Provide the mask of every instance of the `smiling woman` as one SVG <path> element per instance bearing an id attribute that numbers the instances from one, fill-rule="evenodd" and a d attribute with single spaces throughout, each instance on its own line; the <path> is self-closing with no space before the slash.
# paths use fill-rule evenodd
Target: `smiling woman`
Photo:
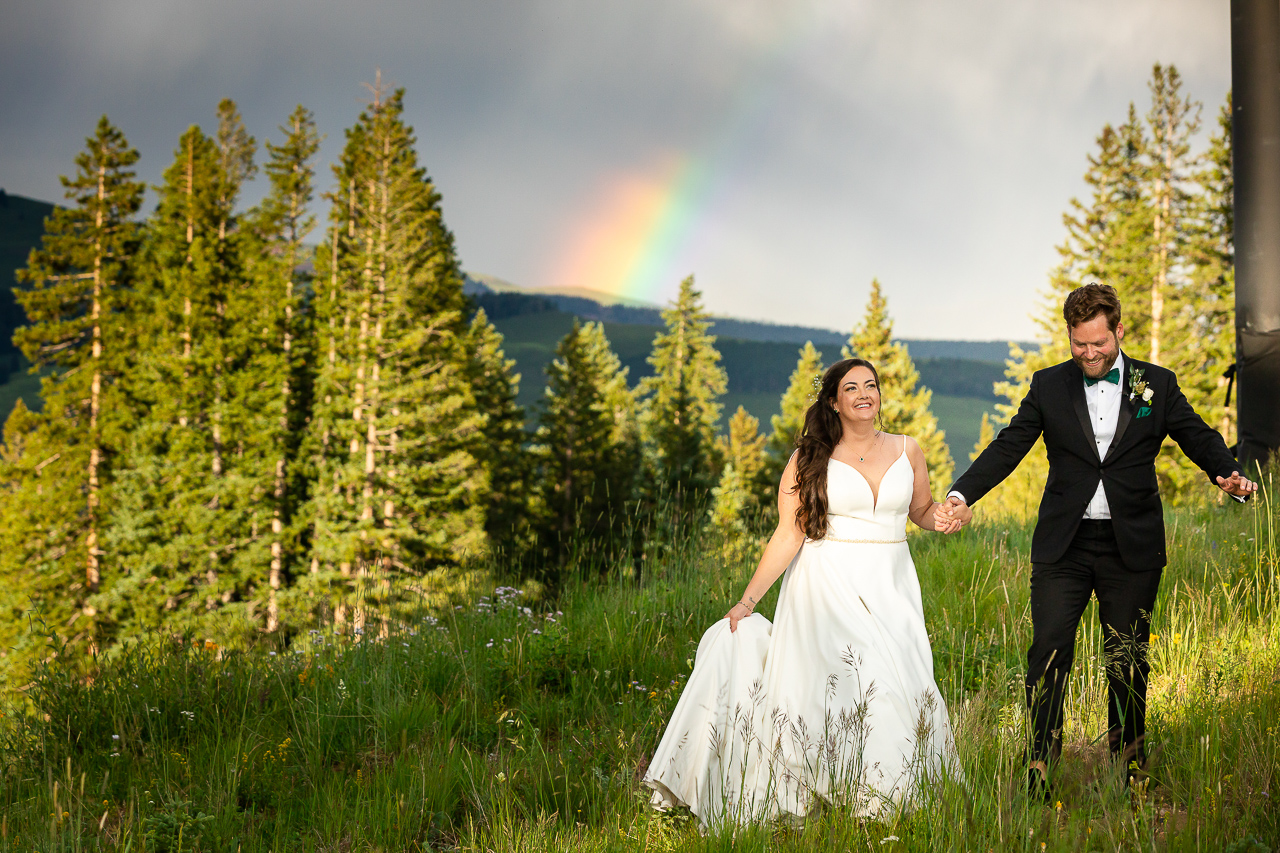
<path id="1" fill-rule="evenodd" d="M 919 587 L 905 534 L 908 518 L 923 529 L 951 532 L 960 528 L 957 521 L 938 526 L 923 453 L 910 436 L 888 435 L 876 427 L 882 400 L 876 368 L 864 359 L 844 359 L 825 371 L 816 401 L 808 408 L 798 450 L 786 466 L 778 492 L 779 523 L 741 600 L 702 636 L 693 671 L 645 776 L 656 807 L 687 806 L 704 826 L 753 822 L 781 815 L 804 816 L 822 800 L 844 807 L 858 817 L 913 808 L 944 777 L 962 778 L 955 756 L 948 714 L 935 682 Z M 785 572 L 773 623 L 753 611 L 770 587 Z"/>

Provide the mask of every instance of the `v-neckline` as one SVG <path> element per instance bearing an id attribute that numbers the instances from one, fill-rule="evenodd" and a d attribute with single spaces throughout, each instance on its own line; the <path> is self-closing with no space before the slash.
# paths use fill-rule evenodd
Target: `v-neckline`
<path id="1" fill-rule="evenodd" d="M 830 461 L 836 462 L 855 472 L 864 482 L 872 494 L 873 500 L 872 514 L 874 515 L 878 508 L 878 503 L 879 487 L 883 485 L 883 481 L 888 474 L 897 464 L 900 460 L 906 456 L 904 445 L 903 452 L 886 469 L 880 478 L 879 482 L 876 487 L 872 487 L 870 481 L 865 474 L 851 464 L 838 459 L 833 456 L 829 457 Z"/>

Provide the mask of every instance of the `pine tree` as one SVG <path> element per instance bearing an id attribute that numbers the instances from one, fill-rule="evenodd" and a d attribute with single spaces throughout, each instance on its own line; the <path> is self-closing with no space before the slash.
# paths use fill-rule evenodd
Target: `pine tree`
<path id="1" fill-rule="evenodd" d="M 719 537 L 723 543 L 722 556 L 728 561 L 754 551 L 758 543 L 752 533 L 758 525 L 765 504 L 756 486 L 766 465 L 765 449 L 767 437 L 759 433 L 759 421 L 740 406 L 729 422 L 729 435 L 720 437 L 720 452 L 725 464 L 718 484 L 712 491 L 712 504 L 709 511 L 708 533 Z"/>
<path id="2" fill-rule="evenodd" d="M 932 480 L 936 483 L 949 482 L 954 465 L 942 431 L 930 409 L 932 391 L 926 387 L 917 388 L 919 376 L 905 345 L 892 341 L 892 322 L 887 311 L 887 303 L 878 280 L 873 280 L 870 297 L 862 324 L 854 329 L 842 353 L 844 358 L 855 357 L 866 359 L 876 366 L 881 386 L 881 428 L 886 432 L 911 436 L 918 442 L 924 453 Z"/>
<path id="3" fill-rule="evenodd" d="M 249 174 L 237 113 L 225 101 L 219 113 L 222 146 L 193 125 L 180 139 L 174 162 L 165 172 L 140 259 L 138 295 L 142 315 L 136 325 L 135 364 L 129 390 L 136 421 L 125 453 L 109 535 L 119 551 L 124 578 L 98 599 L 123 636 L 162 626 L 224 636 L 234 628 L 219 611 L 230 603 L 248 598 L 251 584 L 237 558 L 253 507 L 236 470 L 228 470 L 242 439 L 236 432 L 235 374 L 244 361 L 246 342 L 233 334 L 243 312 L 245 238 L 234 213 L 240 187 L 235 176 Z M 224 162 L 233 164 L 232 174 L 223 169 Z"/>
<path id="4" fill-rule="evenodd" d="M 1116 288 L 1124 309 L 1125 351 L 1139 358 L 1156 360 L 1176 371 L 1193 405 L 1211 422 L 1229 426 L 1220 397 L 1223 371 L 1233 355 L 1230 264 L 1230 122 L 1228 109 L 1204 161 L 1197 168 L 1189 143 L 1198 126 L 1199 105 L 1183 95 L 1177 68 L 1155 65 L 1149 88 L 1153 102 L 1144 125 L 1131 103 L 1126 122 L 1118 128 L 1104 126 L 1084 179 L 1093 191 L 1088 206 L 1073 198 L 1070 212 L 1064 216 L 1069 238 L 1059 248 L 1061 263 L 1053 273 L 1037 323 L 1042 345 L 1030 353 L 1012 346 L 1007 381 L 996 388 L 1009 402 L 998 407 L 1006 424 L 1028 389 L 1033 372 L 1071 357 L 1060 310 L 1067 293 L 1079 285 L 1096 280 Z M 984 501 L 985 511 L 1026 516 L 1034 512 L 1048 467 L 1039 443 L 1015 473 Z M 1179 450 L 1167 444 L 1156 461 L 1165 500 L 1178 500 L 1185 487 L 1201 478 Z"/>
<path id="5" fill-rule="evenodd" d="M 481 429 L 483 440 L 477 449 L 477 458 L 489 475 L 490 490 L 486 513 L 486 529 L 493 543 L 506 545 L 509 550 L 517 550 L 523 536 L 528 514 L 529 455 L 525 448 L 524 412 L 516 402 L 520 375 L 511 373 L 516 361 L 506 358 L 502 348 L 503 337 L 488 319 L 483 309 L 478 309 L 471 322 L 466 338 L 471 391 L 485 420 Z"/>
<path id="6" fill-rule="evenodd" d="M 761 469 L 758 486 L 766 507 L 772 507 L 785 467 L 796 447 L 796 441 L 803 429 L 805 413 L 816 397 L 823 370 L 822 354 L 816 350 L 811 341 L 806 343 L 800 350 L 796 367 L 790 377 L 789 384 L 780 401 L 780 411 L 771 418 L 772 431 L 765 448 L 765 463 Z"/>
<path id="7" fill-rule="evenodd" d="M 1097 139 L 1098 153 L 1089 157 L 1085 181 L 1092 191 L 1088 207 L 1073 197 L 1063 220 L 1069 235 L 1058 250 L 1061 261 L 1051 276 L 1042 314 L 1034 320 L 1039 327 L 1039 337 L 1049 348 L 1041 347 L 1042 367 L 1070 357 L 1061 316 L 1062 301 L 1072 289 L 1093 280 L 1114 286 L 1124 307 L 1125 336 L 1131 347 L 1148 339 L 1153 326 L 1151 276 L 1155 251 L 1153 233 L 1155 217 L 1146 187 L 1150 171 L 1145 159 L 1150 145 L 1134 105 L 1130 104 L 1126 123 L 1117 128 L 1106 124 Z"/>
<path id="8" fill-rule="evenodd" d="M 2 506 L 7 541 L 0 557 L 0 574 L 7 587 L 27 572 L 37 573 L 25 586 L 50 624 L 62 628 L 84 616 L 76 631 L 95 645 L 95 610 L 89 599 L 102 583 L 104 550 L 102 546 L 103 508 L 111 477 L 110 464 L 129 424 L 118 406 L 118 385 L 128 366 L 128 346 L 120 327 L 125 324 L 139 231 L 133 217 L 140 207 L 145 186 L 133 178 L 138 154 L 104 115 L 76 161 L 76 175 L 61 178 L 72 206 L 56 208 L 48 220 L 41 247 L 32 251 L 27 267 L 18 273 L 31 289 L 14 291 L 30 322 L 15 333 L 14 341 L 35 367 L 52 369 L 42 382 L 43 412 L 16 410 L 6 426 L 5 441 L 9 448 L 5 474 L 1 478 L 15 490 Z"/>
<path id="9" fill-rule="evenodd" d="M 311 164 L 320 144 L 311 112 L 299 105 L 281 128 L 282 144 L 265 143 L 270 158 L 264 167 L 272 189 L 251 217 L 246 262 L 246 290 L 236 302 L 235 330 L 240 339 L 232 348 L 247 355 L 233 391 L 243 444 L 237 464 L 244 491 L 252 497 L 247 542 L 237 552 L 245 574 L 256 577 L 256 588 L 265 588 L 265 629 L 274 632 L 280 625 L 279 595 L 286 582 L 290 556 L 294 556 L 287 530 L 302 488 L 294 463 L 303 426 L 305 395 L 310 385 L 303 325 L 304 296 L 310 282 L 301 267 L 310 254 L 303 242 L 316 223 L 308 208 L 313 197 L 314 171 Z M 262 599 L 262 593 L 254 590 L 254 599 Z"/>
<path id="10" fill-rule="evenodd" d="M 1220 430 L 1229 445 L 1235 442 L 1234 409 L 1226 405 L 1226 370 L 1235 360 L 1233 196 L 1231 98 L 1230 92 L 1218 115 L 1217 126 L 1195 176 L 1194 213 L 1187 242 L 1187 256 L 1191 266 L 1188 298 L 1182 300 L 1180 322 L 1187 329 L 1186 338 L 1196 344 L 1186 346 L 1170 361 L 1189 400 L 1206 421 Z"/>
<path id="11" fill-rule="evenodd" d="M 601 323 L 579 324 L 576 319 L 570 332 L 557 346 L 555 357 L 546 369 L 547 383 L 539 414 L 538 445 L 540 496 L 544 514 L 544 538 L 559 563 L 579 541 L 607 539 L 623 526 L 637 460 L 635 399 L 627 384 L 627 372 L 611 348 Z"/>
<path id="12" fill-rule="evenodd" d="M 728 435 L 718 436 L 719 454 L 726 464 L 732 464 L 741 474 L 746 484 L 757 482 L 765 466 L 765 449 L 768 438 L 759 432 L 759 421 L 740 405 L 729 421 Z M 748 507 L 758 510 L 761 506 L 760 495 L 748 486 Z"/>
<path id="13" fill-rule="evenodd" d="M 334 166 L 338 187 L 332 198 L 330 238 L 318 262 L 314 351 L 320 356 L 308 442 L 313 485 L 307 513 L 311 521 L 312 572 L 302 591 L 325 597 L 338 623 L 346 620 L 351 592 L 364 595 L 353 616 L 357 627 L 362 629 L 367 605 L 379 605 L 384 618 L 395 619 L 415 594 L 416 579 L 435 566 L 457 563 L 486 551 L 484 508 L 488 502 L 488 478 L 477 458 L 484 420 L 478 411 L 467 374 L 465 300 L 452 237 L 443 222 L 439 193 L 417 160 L 413 132 L 403 121 L 403 89 L 386 98 L 379 82 L 373 100 L 350 131 L 339 163 Z"/>
<path id="14" fill-rule="evenodd" d="M 654 374 L 641 380 L 638 390 L 641 403 L 640 425 L 650 482 L 658 489 L 677 496 L 707 494 L 717 481 L 720 465 L 716 439 L 720 408 L 718 398 L 726 392 L 727 378 L 715 346 L 715 337 L 707 333 L 712 324 L 691 276 L 682 281 L 677 299 L 661 313 L 667 328 L 656 336 L 648 363 L 654 367 Z"/>
<path id="15" fill-rule="evenodd" d="M 1150 276 L 1150 326 L 1148 331 L 1149 361 L 1165 365 L 1165 355 L 1189 343 L 1166 318 L 1166 301 L 1173 301 L 1174 315 L 1179 308 L 1177 291 L 1181 290 L 1187 232 L 1192 218 L 1192 197 L 1187 190 L 1194 162 L 1190 155 L 1192 137 L 1199 128 L 1200 105 L 1182 94 L 1182 81 L 1176 67 L 1156 64 L 1149 84 L 1152 100 L 1147 122 L 1151 134 L 1147 181 L 1152 211 L 1152 270 Z"/>

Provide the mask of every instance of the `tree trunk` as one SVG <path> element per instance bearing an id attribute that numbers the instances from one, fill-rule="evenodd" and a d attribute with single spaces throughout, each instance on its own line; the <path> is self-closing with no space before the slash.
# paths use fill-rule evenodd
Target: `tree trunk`
<path id="1" fill-rule="evenodd" d="M 1154 236 L 1157 248 L 1156 267 L 1152 285 L 1151 298 L 1150 361 L 1155 364 L 1160 364 L 1162 337 L 1162 325 L 1164 309 L 1164 298 L 1168 277 L 1168 232 L 1172 232 L 1171 215 L 1174 146 L 1171 140 L 1175 128 L 1173 113 L 1169 112 L 1166 122 L 1166 139 L 1163 154 L 1164 173 L 1159 183 L 1158 204 L 1154 224 Z"/>
<path id="2" fill-rule="evenodd" d="M 88 479 L 86 552 L 86 588 L 91 593 L 97 591 L 100 580 L 100 571 L 97 529 L 97 518 L 100 499 L 100 482 L 99 478 L 100 450 L 99 418 L 101 401 L 101 362 L 103 350 L 101 329 L 102 271 L 103 250 L 101 236 L 104 225 L 105 191 L 105 165 L 98 168 L 97 208 L 95 222 L 97 236 L 94 249 L 93 293 L 91 312 L 92 334 L 92 371 L 90 391 L 89 460 L 87 475 Z"/>

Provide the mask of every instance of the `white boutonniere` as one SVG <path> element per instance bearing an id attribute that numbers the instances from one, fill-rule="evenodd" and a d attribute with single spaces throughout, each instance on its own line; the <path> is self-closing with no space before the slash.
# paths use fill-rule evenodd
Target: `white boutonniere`
<path id="1" fill-rule="evenodd" d="M 1135 396 L 1140 396 L 1144 403 L 1149 404 L 1153 397 L 1153 392 L 1143 378 L 1144 370 L 1138 369 L 1130 366 L 1130 387 L 1129 400 L 1132 402 Z"/>

